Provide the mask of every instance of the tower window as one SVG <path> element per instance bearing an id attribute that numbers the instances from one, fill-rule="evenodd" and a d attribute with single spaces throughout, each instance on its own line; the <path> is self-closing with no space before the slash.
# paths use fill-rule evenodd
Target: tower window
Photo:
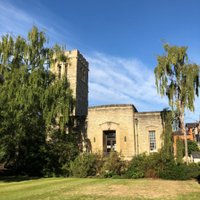
<path id="1" fill-rule="evenodd" d="M 61 66 L 62 65 L 58 64 L 58 79 L 61 79 Z"/>
<path id="2" fill-rule="evenodd" d="M 65 75 L 67 78 L 68 68 L 68 64 L 66 64 L 65 67 Z"/>
<path id="3" fill-rule="evenodd" d="M 86 77 L 86 70 L 84 70 L 83 73 L 83 79 L 86 83 L 87 79 L 86 81 L 87 78 Z"/>
<path id="4" fill-rule="evenodd" d="M 126 136 L 124 136 L 124 142 L 128 141 L 127 140 Z"/>

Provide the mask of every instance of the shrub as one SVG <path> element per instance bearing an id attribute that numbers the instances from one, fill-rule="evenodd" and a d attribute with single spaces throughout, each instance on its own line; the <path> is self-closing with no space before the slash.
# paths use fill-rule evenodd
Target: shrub
<path id="1" fill-rule="evenodd" d="M 149 155 L 143 154 L 141 154 L 133 158 L 126 173 L 127 177 L 132 178 L 145 178 L 143 177 L 150 178 L 158 178 L 161 171 L 163 171 L 163 170 L 167 163 L 169 163 L 173 162 L 173 158 L 168 158 L 160 152 L 158 153 L 153 153 Z"/>
<path id="2" fill-rule="evenodd" d="M 160 173 L 160 178 L 166 179 L 177 180 L 185 180 L 193 178 L 198 178 L 198 177 L 200 174 L 200 166 L 197 164 L 193 163 L 188 165 L 184 164 L 182 164 L 170 163 L 170 164 L 166 166 L 164 170 Z"/>
<path id="3" fill-rule="evenodd" d="M 121 159 L 118 153 L 113 151 L 108 154 L 108 155 L 103 158 L 103 165 L 101 171 L 101 176 L 105 177 L 106 178 L 112 177 L 117 175 L 121 175 L 124 169 L 125 164 Z"/>
<path id="4" fill-rule="evenodd" d="M 126 176 L 129 178 L 141 178 L 145 177 L 146 166 L 147 156 L 146 154 L 141 154 L 139 155 L 134 157 L 130 163 L 130 164 L 126 173 Z"/>
<path id="5" fill-rule="evenodd" d="M 200 163 L 190 163 L 188 166 L 188 174 L 190 178 L 193 178 L 198 179 L 198 176 L 200 179 Z"/>
<path id="6" fill-rule="evenodd" d="M 200 151 L 198 145 L 196 141 L 188 140 L 188 153 L 190 156 L 192 152 L 195 151 Z"/>
<path id="7" fill-rule="evenodd" d="M 169 165 L 165 167 L 165 169 L 161 172 L 160 173 L 160 178 L 164 179 L 177 180 L 186 180 L 190 178 L 188 173 L 188 169 L 187 165 L 183 164 L 177 164 L 173 163 L 175 164 L 170 163 Z"/>
<path id="8" fill-rule="evenodd" d="M 180 139 L 178 139 L 176 144 L 177 146 L 176 145 L 177 150 L 176 153 L 176 162 L 178 163 L 182 163 L 184 155 L 184 140 Z"/>
<path id="9" fill-rule="evenodd" d="M 83 177 L 94 176 L 97 174 L 99 165 L 99 156 L 97 154 L 83 153 L 76 157 L 76 159 L 70 163 L 70 169 L 71 173 L 73 176 L 83 178 Z"/>

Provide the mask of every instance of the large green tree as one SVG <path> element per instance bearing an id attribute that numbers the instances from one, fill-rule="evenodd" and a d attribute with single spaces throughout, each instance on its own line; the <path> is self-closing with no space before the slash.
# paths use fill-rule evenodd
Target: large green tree
<path id="1" fill-rule="evenodd" d="M 2 36 L 0 43 L 0 74 L 2 74 L 4 78 L 4 83 L 0 85 L 0 161 L 5 163 L 8 165 L 13 167 L 20 172 L 25 171 L 31 173 L 42 171 L 45 160 L 45 154 L 47 150 L 47 134 L 51 132 L 54 129 L 61 134 L 65 134 L 66 127 L 70 121 L 69 117 L 73 106 L 72 92 L 65 77 L 61 79 L 57 79 L 53 73 L 49 70 L 52 65 L 60 61 L 67 62 L 67 59 L 64 55 L 64 49 L 56 45 L 51 48 L 46 46 L 46 37 L 44 32 L 40 32 L 36 26 L 29 32 L 26 40 L 20 36 L 15 38 L 9 35 Z"/>
<path id="2" fill-rule="evenodd" d="M 167 95 L 169 102 L 169 104 L 174 112 L 178 118 L 180 130 L 184 135 L 185 141 L 185 152 L 186 162 L 188 162 L 188 154 L 187 139 L 184 121 L 184 117 L 185 109 L 189 109 L 190 111 L 194 111 L 194 104 L 195 96 L 198 96 L 199 82 L 199 74 L 200 68 L 197 64 L 189 63 L 188 58 L 186 51 L 187 51 L 187 47 L 170 46 L 169 44 L 164 44 L 165 54 L 156 58 L 158 63 L 154 71 L 156 80 L 156 84 L 158 91 L 162 96 Z"/>

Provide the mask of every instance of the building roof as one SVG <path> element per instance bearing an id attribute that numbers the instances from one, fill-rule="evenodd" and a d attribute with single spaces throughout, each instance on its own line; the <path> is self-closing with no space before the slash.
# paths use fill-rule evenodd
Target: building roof
<path id="1" fill-rule="evenodd" d="M 159 114 L 163 111 L 146 111 L 142 112 L 138 112 L 138 114 L 142 114 L 155 113 L 159 113 Z"/>
<path id="2" fill-rule="evenodd" d="M 138 112 L 136 108 L 133 104 L 107 104 L 109 105 L 104 105 L 92 106 L 88 108 L 91 109 L 102 108 L 117 107 L 133 107 L 136 113 L 137 112 Z"/>
<path id="3" fill-rule="evenodd" d="M 191 153 L 192 157 L 195 158 L 200 159 L 200 151 L 195 151 Z"/>
<path id="4" fill-rule="evenodd" d="M 177 135 L 181 136 L 184 135 L 179 129 L 178 131 L 174 131 L 173 134 L 173 135 Z M 186 134 L 189 135 L 189 133 L 190 132 L 186 131 Z"/>
<path id="5" fill-rule="evenodd" d="M 194 128 L 198 127 L 199 123 L 195 122 L 196 123 L 186 123 L 186 127 L 189 128 Z"/>

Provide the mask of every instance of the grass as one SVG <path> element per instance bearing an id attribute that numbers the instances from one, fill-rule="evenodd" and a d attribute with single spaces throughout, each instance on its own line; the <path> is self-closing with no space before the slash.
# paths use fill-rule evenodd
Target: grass
<path id="1" fill-rule="evenodd" d="M 42 199 L 47 200 L 92 200 L 120 200 L 143 199 L 178 199 L 176 200 L 200 199 L 200 184 L 192 180 L 188 181 L 175 181 L 143 179 L 134 180 L 126 179 L 101 179 L 89 178 L 85 179 L 71 178 L 40 178 L 42 179 L 24 180 L 20 181 L 19 179 L 6 179 L 0 181 L 0 200 L 38 200 Z"/>

